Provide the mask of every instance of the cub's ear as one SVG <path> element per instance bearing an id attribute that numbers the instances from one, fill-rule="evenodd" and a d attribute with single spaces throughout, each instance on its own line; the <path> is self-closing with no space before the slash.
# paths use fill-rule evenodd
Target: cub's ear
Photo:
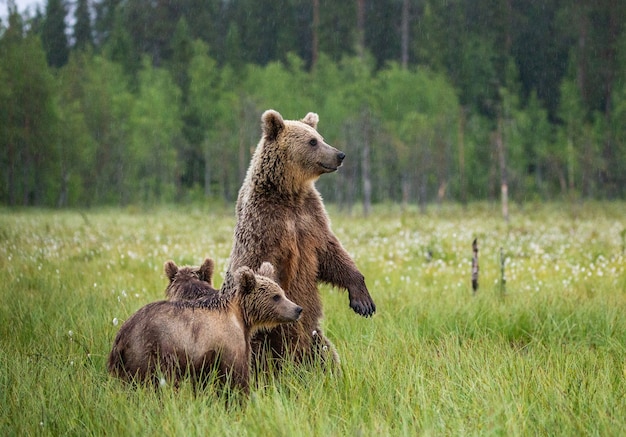
<path id="1" fill-rule="evenodd" d="M 164 271 L 170 282 L 172 282 L 178 272 L 178 268 L 176 264 L 171 260 L 168 260 L 164 265 Z"/>
<path id="2" fill-rule="evenodd" d="M 206 258 L 203 263 L 199 269 L 198 274 L 199 279 L 209 283 L 212 287 L 212 279 L 214 271 L 214 262 L 211 258 Z"/>
<path id="3" fill-rule="evenodd" d="M 255 276 L 253 272 L 249 267 L 243 266 L 238 269 L 235 274 L 235 283 L 239 285 L 239 290 L 242 295 L 250 293 L 253 291 L 256 285 L 256 280 Z"/>
<path id="4" fill-rule="evenodd" d="M 302 120 L 302 122 L 316 129 L 319 121 L 319 117 L 317 113 L 309 112 Z"/>
<path id="5" fill-rule="evenodd" d="M 272 264 L 268 262 L 263 262 L 257 272 L 259 275 L 267 277 L 273 280 L 276 280 L 276 277 L 275 270 Z"/>
<path id="6" fill-rule="evenodd" d="M 263 132 L 265 137 L 270 141 L 275 140 L 280 132 L 284 129 L 285 125 L 284 121 L 280 113 L 271 109 L 264 112 L 262 116 L 263 126 Z"/>

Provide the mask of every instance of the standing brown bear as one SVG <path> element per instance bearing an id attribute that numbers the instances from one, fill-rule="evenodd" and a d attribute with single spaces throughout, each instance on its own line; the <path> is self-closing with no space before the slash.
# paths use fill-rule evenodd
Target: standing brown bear
<path id="1" fill-rule="evenodd" d="M 360 315 L 367 317 L 373 314 L 376 308 L 365 284 L 364 277 L 332 231 L 321 197 L 314 184 L 321 174 L 335 172 L 342 164 L 345 154 L 327 144 L 317 130 L 318 114 L 308 113 L 302 121 L 283 120 L 281 114 L 269 109 L 262 116 L 263 135 L 255 151 L 239 194 L 236 208 L 237 222 L 234 233 L 234 242 L 228 271 L 235 271 L 243 265 L 256 270 L 264 260 L 272 263 L 277 270 L 278 281 L 289 299 L 303 307 L 303 315 L 298 323 L 277 327 L 267 332 L 259 332 L 253 342 L 253 352 L 258 360 L 284 358 L 288 353 L 297 361 L 313 359 L 324 361 L 323 351 L 330 351 L 333 361 L 339 361 L 333 345 L 324 337 L 320 328 L 320 321 L 323 315 L 321 298 L 317 286 L 318 282 L 328 283 L 347 290 L 351 308 Z"/>

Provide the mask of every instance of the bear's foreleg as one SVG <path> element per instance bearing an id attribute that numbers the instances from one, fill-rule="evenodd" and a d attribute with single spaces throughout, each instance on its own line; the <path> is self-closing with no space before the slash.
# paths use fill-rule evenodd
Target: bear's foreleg
<path id="1" fill-rule="evenodd" d="M 335 236 L 333 235 L 329 240 L 324 251 L 319 254 L 319 264 L 318 277 L 321 281 L 346 289 L 349 295 L 350 306 L 356 313 L 366 317 L 371 316 L 376 310 L 376 306 L 370 295 L 365 283 L 364 277 L 350 256 Z"/>

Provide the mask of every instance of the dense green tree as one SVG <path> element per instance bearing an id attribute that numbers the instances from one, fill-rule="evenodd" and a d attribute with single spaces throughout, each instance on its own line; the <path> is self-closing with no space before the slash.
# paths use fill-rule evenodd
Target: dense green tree
<path id="1" fill-rule="evenodd" d="M 134 48 L 131 37 L 129 33 L 123 24 L 123 11 L 121 7 L 116 8 L 116 16 L 118 17 L 114 22 L 114 26 L 107 38 L 106 43 L 102 46 L 102 51 L 107 58 L 112 61 L 121 66 L 130 84 L 132 90 L 138 89 L 138 72 L 141 67 L 141 60 L 140 55 Z"/>
<path id="2" fill-rule="evenodd" d="M 126 158 L 130 164 L 126 182 L 138 188 L 133 192 L 137 196 L 133 200 L 145 203 L 171 202 L 175 200 L 178 194 L 177 183 L 178 162 L 176 148 L 177 143 L 182 141 L 180 109 L 180 91 L 172 79 L 168 71 L 154 67 L 146 57 L 139 75 L 139 93 L 130 115 L 130 142 Z"/>
<path id="3" fill-rule="evenodd" d="M 402 17 L 402 0 L 391 0 L 386 2 L 374 1 L 370 0 L 366 5 L 365 18 L 365 47 L 376 57 L 377 65 L 380 69 L 386 61 L 395 61 L 399 62 L 401 59 L 401 42 L 400 25 Z"/>
<path id="4" fill-rule="evenodd" d="M 189 32 L 189 27 L 186 20 L 183 16 L 178 23 L 172 41 L 173 56 L 169 62 L 169 69 L 175 82 L 182 92 L 182 102 L 184 106 L 188 100 L 189 88 L 189 79 L 188 70 L 193 54 L 192 38 Z"/>
<path id="5" fill-rule="evenodd" d="M 64 0 L 47 0 L 45 16 L 41 32 L 41 37 L 49 66 L 60 68 L 67 63 L 69 56 L 69 47 L 66 32 L 65 18 L 67 13 Z"/>
<path id="6" fill-rule="evenodd" d="M 93 45 L 93 37 L 92 32 L 91 17 L 89 9 L 89 4 L 88 0 L 77 0 L 74 15 L 75 20 L 73 29 L 74 43 L 74 48 L 79 49 L 84 49 Z"/>
<path id="7" fill-rule="evenodd" d="M 176 27 L 182 15 L 180 7 L 177 3 L 166 0 L 130 0 L 121 4 L 123 25 L 130 35 L 134 50 L 141 55 L 147 55 L 155 66 L 162 66 L 172 55 L 171 41 L 175 32 Z"/>
<path id="8" fill-rule="evenodd" d="M 395 63 L 380 73 L 381 92 L 380 93 L 382 113 L 393 143 L 398 162 L 398 169 L 400 173 L 402 198 L 405 203 L 412 199 L 418 199 L 422 207 L 437 196 L 444 196 L 449 185 L 458 186 L 452 171 L 455 154 L 455 136 L 458 116 L 460 112 L 456 95 L 453 89 L 443 76 L 419 70 L 413 71 L 402 68 Z"/>
<path id="9" fill-rule="evenodd" d="M 345 146 L 345 153 L 351 157 L 346 167 L 344 182 L 346 187 L 341 199 L 349 208 L 356 200 L 359 193 L 362 201 L 364 215 L 368 214 L 371 208 L 372 198 L 372 177 L 371 164 L 373 160 L 373 148 L 375 127 L 378 123 L 377 94 L 371 91 L 376 89 L 374 70 L 375 60 L 368 54 L 354 57 L 346 57 L 342 60 L 341 65 L 343 84 L 339 92 L 347 113 L 341 124 L 343 138 Z"/>
<path id="10" fill-rule="evenodd" d="M 46 63 L 46 56 L 38 36 L 32 34 L 24 34 L 21 17 L 15 12 L 9 16 L 9 26 L 0 40 L 0 111 L 0 141 L 3 187 L 0 191 L 4 203 L 11 205 L 49 205 L 53 203 L 54 192 L 59 182 L 59 175 L 56 171 L 55 166 L 58 160 L 54 127 L 58 121 L 58 114 L 53 77 Z"/>
<path id="11" fill-rule="evenodd" d="M 57 135 L 58 166 L 60 186 L 56 203 L 59 207 L 83 205 L 88 204 L 89 187 L 86 185 L 94 179 L 89 175 L 97 165 L 94 158 L 98 145 L 98 137 L 92 136 L 85 117 L 91 115 L 83 110 L 87 107 L 87 101 L 91 96 L 86 94 L 84 77 L 91 59 L 88 52 L 75 52 L 70 56 L 70 60 L 60 71 L 57 78 L 60 108 L 59 122 L 56 126 Z"/>
<path id="12" fill-rule="evenodd" d="M 204 187 L 205 193 L 210 194 L 212 182 L 212 176 L 217 164 L 222 166 L 223 162 L 216 162 L 217 151 L 210 149 L 212 144 L 209 139 L 209 131 L 214 130 L 219 127 L 216 123 L 219 115 L 217 103 L 221 96 L 220 75 L 217 65 L 217 61 L 210 57 L 207 44 L 198 40 L 192 44 L 192 57 L 189 63 L 187 74 L 189 81 L 189 100 L 185 110 L 183 132 L 189 146 L 181 151 L 181 158 L 184 164 L 181 176 L 182 180 L 186 187 Z"/>
<path id="13" fill-rule="evenodd" d="M 203 194 L 207 196 L 218 196 L 231 200 L 235 197 L 248 163 L 250 149 L 257 139 L 258 115 L 256 109 L 248 111 L 247 100 L 243 94 L 235 91 L 242 88 L 239 75 L 235 74 L 231 67 L 218 68 L 217 61 L 209 55 L 208 46 L 199 40 L 193 44 L 193 57 L 189 67 L 190 87 L 189 109 L 196 121 L 194 133 L 195 138 L 186 154 L 185 180 L 194 187 L 204 187 Z"/>
<path id="14" fill-rule="evenodd" d="M 94 2 L 95 17 L 94 20 L 94 40 L 96 45 L 101 46 L 107 43 L 116 25 L 116 21 L 120 19 L 119 9 L 118 7 L 122 0 L 99 0 Z"/>
<path id="15" fill-rule="evenodd" d="M 511 54 L 514 58 L 520 74 L 524 100 L 534 93 L 548 110 L 551 117 L 555 115 L 559 97 L 559 83 L 566 71 L 568 52 L 573 40 L 569 30 L 565 33 L 559 31 L 559 11 L 560 1 L 548 2 L 541 0 L 531 0 L 515 3 L 516 8 L 513 25 L 514 37 L 512 41 Z M 571 27 L 571 22 L 565 24 Z"/>
<path id="16" fill-rule="evenodd" d="M 85 186 L 86 204 L 126 204 L 135 199 L 137 186 L 132 178 L 137 163 L 129 160 L 128 149 L 132 133 L 130 121 L 131 112 L 134 104 L 134 97 L 128 90 L 129 86 L 127 77 L 124 73 L 122 66 L 101 56 L 95 56 L 85 65 L 81 107 L 90 134 L 97 146 L 89 158 L 91 162 L 85 168 L 85 173 L 81 176 Z"/>
<path id="17" fill-rule="evenodd" d="M 510 0 L 445 1 L 405 0 L 330 2 L 319 0 L 283 0 L 269 4 L 247 0 L 202 0 L 161 1 L 79 0 L 71 5 L 75 17 L 67 18 L 65 0 L 48 0 L 45 14 L 21 17 L 11 1 L 9 23 L 0 26 L 0 202 L 7 204 L 84 205 L 166 201 L 211 196 L 233 201 L 260 133 L 259 116 L 268 108 L 278 109 L 286 118 L 302 118 L 309 110 L 320 113 L 320 130 L 327 141 L 348 154 L 339 174 L 319 179 L 318 186 L 326 199 L 348 206 L 362 201 L 366 214 L 371 202 L 392 201 L 419 202 L 423 209 L 430 201 L 498 199 L 505 182 L 515 201 L 563 196 L 623 198 L 626 194 L 626 136 L 624 125 L 626 90 L 626 3 L 612 0 L 602 2 L 563 0 L 517 2 Z M 93 44 L 93 49 L 72 51 L 69 63 L 65 23 L 72 23 L 72 43 L 78 48 Z M 89 5 L 94 6 L 93 41 L 90 29 Z"/>
<path id="18" fill-rule="evenodd" d="M 356 1 L 350 1 L 338 2 L 331 0 L 320 0 L 320 22 L 319 26 L 322 31 L 319 34 L 319 51 L 329 55 L 334 61 L 339 61 L 342 56 L 356 53 Z"/>
<path id="19" fill-rule="evenodd" d="M 580 160 L 583 154 L 585 131 L 587 130 L 585 120 L 585 110 L 579 88 L 573 80 L 564 80 L 560 88 L 561 95 L 559 109 L 559 116 L 563 124 L 559 127 L 560 133 L 559 138 L 561 142 L 561 148 L 560 146 L 562 160 L 567 169 L 566 173 L 567 187 L 571 195 L 580 192 Z"/>

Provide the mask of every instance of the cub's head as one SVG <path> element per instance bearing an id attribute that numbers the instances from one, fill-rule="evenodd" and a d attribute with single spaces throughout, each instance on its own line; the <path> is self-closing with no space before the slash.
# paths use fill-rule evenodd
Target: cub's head
<path id="1" fill-rule="evenodd" d="M 319 119 L 318 114 L 310 112 L 301 121 L 283 120 L 281 114 L 273 110 L 266 110 L 262 116 L 264 144 L 270 144 L 278 148 L 287 161 L 284 165 L 291 165 L 295 167 L 293 170 L 298 172 L 303 180 L 315 180 L 322 174 L 336 171 L 342 164 L 345 154 L 326 143 L 317 130 Z"/>
<path id="2" fill-rule="evenodd" d="M 268 329 L 283 323 L 295 322 L 301 317 L 302 308 L 287 298 L 284 291 L 276 282 L 274 268 L 270 263 L 264 262 L 256 273 L 247 267 L 240 267 L 235 273 L 235 286 L 246 324 L 255 331 L 259 329 Z"/>
<path id="3" fill-rule="evenodd" d="M 218 291 L 213 288 L 212 280 L 214 269 L 214 263 L 212 259 L 206 258 L 200 267 L 193 267 L 187 266 L 179 268 L 173 261 L 167 261 L 164 265 L 164 270 L 166 275 L 169 280 L 169 283 L 166 289 L 166 298 L 171 301 L 182 300 L 191 300 L 206 296 L 209 293 L 214 293 Z"/>

